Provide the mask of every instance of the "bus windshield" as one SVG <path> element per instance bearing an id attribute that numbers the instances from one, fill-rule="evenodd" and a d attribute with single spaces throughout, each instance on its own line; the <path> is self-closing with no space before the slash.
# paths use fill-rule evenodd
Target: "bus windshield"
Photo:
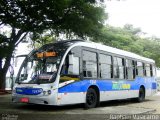
<path id="1" fill-rule="evenodd" d="M 33 50 L 25 59 L 19 71 L 16 79 L 16 83 L 35 84 L 51 83 L 55 81 L 55 80 L 61 59 L 66 51 L 73 43 L 74 42 L 66 41 L 64 42 L 58 42 L 47 44 L 36 50 Z"/>
<path id="2" fill-rule="evenodd" d="M 20 70 L 17 78 L 17 82 L 20 83 L 38 84 L 46 83 L 50 83 L 54 81 L 57 73 L 60 61 L 60 57 L 59 56 L 49 57 L 51 56 L 47 57 L 38 57 L 40 58 L 36 57 L 36 58 L 32 56 L 30 57 L 25 59 L 25 60 Z"/>
<path id="3" fill-rule="evenodd" d="M 20 69 L 16 79 L 16 83 L 32 84 L 36 84 L 51 83 L 55 81 L 55 80 L 61 59 L 68 48 L 73 43 L 67 42 L 56 42 L 58 43 L 48 44 L 47 44 L 36 50 L 33 50 L 24 61 Z"/>

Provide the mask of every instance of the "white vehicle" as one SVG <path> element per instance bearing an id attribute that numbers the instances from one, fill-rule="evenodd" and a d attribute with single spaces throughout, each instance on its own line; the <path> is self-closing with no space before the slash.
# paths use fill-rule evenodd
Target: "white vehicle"
<path id="1" fill-rule="evenodd" d="M 130 52 L 128 52 L 114 48 L 96 43 L 90 42 L 86 42 L 79 40 L 70 40 L 68 41 L 63 41 L 45 45 L 39 49 L 31 52 L 25 59 L 18 73 L 12 96 L 12 102 L 18 102 L 29 103 L 51 105 L 60 105 L 73 104 L 84 103 L 86 108 L 91 108 L 95 107 L 102 101 L 131 98 L 137 98 L 138 101 L 143 101 L 146 96 L 150 96 L 155 93 L 157 88 L 157 84 L 155 80 L 155 64 L 154 60 L 146 58 Z"/>

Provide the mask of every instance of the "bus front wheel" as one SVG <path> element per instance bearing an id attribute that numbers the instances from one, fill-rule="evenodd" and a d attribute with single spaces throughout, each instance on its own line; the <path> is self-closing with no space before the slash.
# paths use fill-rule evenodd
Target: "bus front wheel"
<path id="1" fill-rule="evenodd" d="M 90 88 L 87 90 L 86 99 L 85 108 L 88 108 L 86 109 L 91 108 L 95 108 L 97 106 L 98 100 L 97 94 L 95 90 L 96 89 Z"/>

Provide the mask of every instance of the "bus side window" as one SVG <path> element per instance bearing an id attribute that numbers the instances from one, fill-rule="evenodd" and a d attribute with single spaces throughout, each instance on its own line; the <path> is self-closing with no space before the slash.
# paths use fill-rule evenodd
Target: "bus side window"
<path id="1" fill-rule="evenodd" d="M 154 65 L 152 65 L 152 68 L 153 76 L 157 75 L 156 74 L 156 69 Z"/>
<path id="2" fill-rule="evenodd" d="M 151 76 L 150 64 L 145 64 L 146 70 L 146 76 L 149 77 Z"/>
<path id="3" fill-rule="evenodd" d="M 112 78 L 112 60 L 110 55 L 99 54 L 99 64 L 100 74 L 100 78 L 104 79 L 107 78 L 109 79 Z"/>
<path id="4" fill-rule="evenodd" d="M 146 70 L 146 66 L 144 62 L 143 65 L 143 72 L 144 70 L 143 75 L 146 76 L 147 76 Z"/>
<path id="5" fill-rule="evenodd" d="M 78 48 L 80 47 L 76 47 L 72 49 L 67 55 L 64 62 L 62 67 L 61 70 L 61 82 L 68 80 L 74 80 L 72 79 L 76 80 L 75 79 L 79 80 L 76 78 L 79 78 L 80 72 L 80 61 L 81 49 Z M 78 49 L 80 50 L 77 50 Z"/>
<path id="6" fill-rule="evenodd" d="M 133 79 L 135 79 L 136 75 L 136 66 L 137 62 L 133 60 L 132 60 L 133 72 Z"/>
<path id="7" fill-rule="evenodd" d="M 113 72 L 114 78 L 119 78 L 119 71 L 118 64 L 117 57 L 113 57 Z"/>
<path id="8" fill-rule="evenodd" d="M 126 78 L 129 79 L 134 79 L 135 75 L 135 70 L 133 69 L 135 69 L 134 65 L 134 61 L 132 60 L 126 59 Z"/>
<path id="9" fill-rule="evenodd" d="M 125 75 L 123 74 L 125 74 L 124 69 L 124 59 L 122 58 L 117 58 L 119 71 L 119 77 L 120 79 L 124 79 Z"/>
<path id="10" fill-rule="evenodd" d="M 124 73 L 125 75 L 124 68 L 124 59 L 123 58 L 115 57 L 114 58 L 114 78 L 117 78 L 124 79 Z"/>
<path id="11" fill-rule="evenodd" d="M 138 74 L 136 75 L 140 76 L 144 76 L 144 66 L 142 62 L 137 62 L 137 70 Z"/>
<path id="12" fill-rule="evenodd" d="M 68 74 L 79 75 L 79 57 L 75 57 L 72 53 L 70 56 L 69 54 L 69 61 Z"/>
<path id="13" fill-rule="evenodd" d="M 87 78 L 97 78 L 97 54 L 94 52 L 92 52 L 84 50 L 83 53 L 83 59 L 82 57 L 83 63 L 83 76 Z"/>

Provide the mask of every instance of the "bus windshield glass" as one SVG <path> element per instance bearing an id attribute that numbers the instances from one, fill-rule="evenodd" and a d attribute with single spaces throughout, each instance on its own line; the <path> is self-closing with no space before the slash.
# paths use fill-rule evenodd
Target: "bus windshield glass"
<path id="1" fill-rule="evenodd" d="M 17 76 L 16 81 L 17 83 L 32 84 L 36 84 L 51 83 L 55 81 L 57 73 L 61 59 L 68 48 L 73 43 L 69 42 L 65 41 L 67 42 L 59 42 L 51 44 L 47 44 L 38 49 L 39 50 L 32 51 L 24 61 L 21 67 Z"/>
<path id="2" fill-rule="evenodd" d="M 50 83 L 54 81 L 55 79 L 58 68 L 60 62 L 60 58 L 59 56 L 51 57 L 46 57 L 34 58 L 34 60 L 32 56 L 28 58 L 27 57 L 23 64 L 19 73 L 18 78 L 18 82 L 21 83 L 39 84 L 46 83 Z"/>

